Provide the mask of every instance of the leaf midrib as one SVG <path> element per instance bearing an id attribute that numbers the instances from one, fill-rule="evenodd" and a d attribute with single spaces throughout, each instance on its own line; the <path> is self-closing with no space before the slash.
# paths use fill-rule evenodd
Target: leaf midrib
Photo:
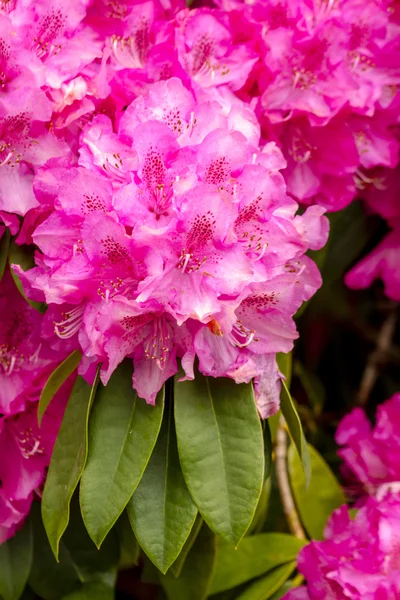
<path id="1" fill-rule="evenodd" d="M 163 519 L 162 527 L 163 531 L 163 550 L 162 557 L 163 567 L 165 566 L 166 552 L 166 537 L 165 533 L 166 527 L 166 505 L 168 493 L 168 474 L 169 460 L 171 425 L 171 410 L 172 412 L 171 401 L 168 410 L 168 422 L 165 453 L 165 469 L 164 486 Z"/>
<path id="2" fill-rule="evenodd" d="M 228 484 L 226 474 L 226 466 L 221 437 L 220 431 L 219 429 L 217 416 L 214 405 L 209 384 L 208 378 L 205 378 L 207 387 L 207 390 L 215 422 L 217 433 L 217 437 L 220 449 L 221 458 L 223 467 L 223 476 L 225 492 L 227 506 L 228 510 L 231 533 L 233 537 L 232 520 L 231 507 L 229 499 Z"/>
<path id="3" fill-rule="evenodd" d="M 131 427 L 132 422 L 136 411 L 138 395 L 135 393 L 135 398 L 126 430 L 117 460 L 115 463 L 116 467 L 106 489 L 105 496 L 105 501 L 103 505 L 103 515 L 106 510 L 106 504 L 109 505 L 110 492 L 112 487 L 115 483 L 116 477 L 119 472 L 118 468 L 121 462 L 122 457 L 127 444 L 127 441 Z M 108 528 L 110 522 L 107 522 L 107 525 L 102 527 L 101 541 L 105 540 L 104 539 L 103 530 Z M 113 521 L 111 524 L 111 526 L 115 523 L 118 518 L 123 511 L 124 506 L 121 511 Z M 132 491 L 132 495 L 137 487 L 136 485 Z M 129 497 L 127 501 L 129 503 Z"/>

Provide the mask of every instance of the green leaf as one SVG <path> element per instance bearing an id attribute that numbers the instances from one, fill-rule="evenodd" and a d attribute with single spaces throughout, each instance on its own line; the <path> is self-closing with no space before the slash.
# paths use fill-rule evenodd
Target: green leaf
<path id="1" fill-rule="evenodd" d="M 282 585 L 290 576 L 296 567 L 296 562 L 294 561 L 281 566 L 268 573 L 266 576 L 256 581 L 247 588 L 243 593 L 238 596 L 237 600 L 268 600 Z"/>
<path id="2" fill-rule="evenodd" d="M 261 532 L 264 526 L 267 516 L 268 511 L 269 501 L 271 490 L 271 478 L 265 480 L 260 498 L 254 515 L 253 520 L 247 532 L 246 531 L 246 536 Z"/>
<path id="3" fill-rule="evenodd" d="M 9 247 L 8 257 L 11 274 L 17 288 L 21 294 L 30 305 L 40 312 L 44 313 L 47 308 L 46 303 L 33 301 L 27 298 L 24 292 L 22 284 L 18 276 L 11 267 L 14 264 L 18 265 L 25 271 L 29 270 L 35 266 L 34 257 L 34 253 L 35 249 L 34 246 L 18 245 L 12 240 Z"/>
<path id="4" fill-rule="evenodd" d="M 213 531 L 235 544 L 239 543 L 252 521 L 261 492 L 264 478 L 264 454 L 262 430 L 255 403 L 251 384 L 238 384 L 227 378 L 207 378 L 197 372 L 195 380 L 175 383 L 175 419 L 177 432 L 179 455 L 184 476 L 191 494 L 206 522 Z"/>
<path id="5" fill-rule="evenodd" d="M 77 590 L 65 596 L 63 596 L 62 600 L 114 600 L 114 592 L 113 588 L 105 584 L 98 582 L 91 582 L 83 585 Z"/>
<path id="6" fill-rule="evenodd" d="M 89 414 L 99 380 L 100 366 L 99 364 L 93 386 L 89 386 L 82 377 L 78 377 L 68 403 L 54 449 L 42 498 L 42 513 L 43 521 L 54 555 L 58 560 L 59 544 L 60 540 L 68 524 L 71 499 L 80 479 L 86 462 L 87 452 L 88 424 Z"/>
<path id="7" fill-rule="evenodd" d="M 4 274 L 5 269 L 7 262 L 11 236 L 10 237 L 10 232 L 8 228 L 6 228 L 0 241 L 0 281 Z"/>
<path id="8" fill-rule="evenodd" d="M 29 576 L 32 562 L 33 548 L 32 530 L 30 521 L 28 520 L 22 529 L 12 538 L 0 545 L 0 595 L 5 600 L 18 600 L 21 596 Z"/>
<path id="9" fill-rule="evenodd" d="M 38 423 L 40 424 L 47 408 L 54 396 L 63 384 L 79 365 L 82 355 L 78 350 L 74 350 L 51 374 L 44 387 L 41 394 L 38 407 Z"/>
<path id="10" fill-rule="evenodd" d="M 214 594 L 234 587 L 261 575 L 280 565 L 290 562 L 296 559 L 298 553 L 307 542 L 289 534 L 277 533 L 264 533 L 244 538 L 237 549 L 225 542 L 220 544 L 218 548 L 217 557 L 210 593 Z"/>
<path id="11" fill-rule="evenodd" d="M 205 600 L 208 596 L 208 592 L 212 576 L 215 559 L 216 549 L 216 542 L 215 537 L 208 527 L 204 524 L 200 531 L 186 560 L 180 575 L 177 579 L 173 574 L 169 572 L 165 575 L 160 575 L 160 581 L 166 593 L 169 600 Z"/>
<path id="12" fill-rule="evenodd" d="M 346 498 L 339 484 L 329 466 L 317 451 L 310 444 L 308 447 L 311 463 L 312 474 L 308 488 L 307 488 L 299 457 L 293 445 L 290 445 L 288 453 L 288 466 L 291 485 L 301 520 L 310 538 L 323 540 L 323 533 L 328 519 L 336 508 L 346 503 Z"/>
<path id="13" fill-rule="evenodd" d="M 88 531 L 95 544 L 99 547 L 109 531 L 123 511 L 142 477 L 155 445 L 160 430 L 164 406 L 164 387 L 159 394 L 155 406 L 148 405 L 132 388 L 132 367 L 127 360 L 117 368 L 106 387 L 100 386 L 89 422 L 89 441 L 88 458 L 81 482 L 80 491 L 80 501 L 83 518 Z"/>
<path id="14" fill-rule="evenodd" d="M 281 411 L 279 409 L 276 413 L 267 419 L 269 426 L 271 438 L 271 444 L 275 443 L 276 439 L 276 436 L 278 428 L 281 415 Z"/>
<path id="15" fill-rule="evenodd" d="M 138 564 L 140 553 L 140 547 L 132 530 L 127 513 L 125 510 L 116 523 L 116 529 L 118 537 L 120 550 L 120 557 L 119 566 L 123 569 L 131 567 Z"/>
<path id="16" fill-rule="evenodd" d="M 40 505 L 35 501 L 32 506 L 31 512 L 33 524 L 34 540 L 33 563 L 29 578 L 29 585 L 39 597 L 45 600 L 58 600 L 80 585 L 80 581 L 77 570 L 71 558 L 69 553 L 62 542 L 60 543 L 59 562 L 57 562 L 49 545 L 47 537 L 43 525 L 40 512 Z"/>
<path id="17" fill-rule="evenodd" d="M 294 444 L 300 457 L 306 480 L 306 485 L 309 484 L 311 476 L 311 466 L 307 443 L 303 431 L 301 422 L 292 398 L 284 380 L 282 380 L 281 406 L 281 410 L 286 422 L 290 434 Z"/>
<path id="18" fill-rule="evenodd" d="M 287 387 L 290 388 L 292 376 L 292 352 L 288 353 L 278 353 L 276 356 L 277 362 L 279 369 L 285 378 Z"/>
<path id="19" fill-rule="evenodd" d="M 203 520 L 199 513 L 197 513 L 196 519 L 188 537 L 179 555 L 173 564 L 171 565 L 170 570 L 175 577 L 179 577 L 186 559 L 200 531 L 203 524 Z"/>
<path id="20" fill-rule="evenodd" d="M 128 515 L 138 542 L 147 555 L 161 572 L 165 573 L 178 556 L 190 533 L 197 515 L 197 508 L 192 499 L 186 486 L 181 470 L 176 443 L 176 436 L 171 402 L 165 415 L 157 442 L 152 455 L 142 478 L 127 507 Z"/>

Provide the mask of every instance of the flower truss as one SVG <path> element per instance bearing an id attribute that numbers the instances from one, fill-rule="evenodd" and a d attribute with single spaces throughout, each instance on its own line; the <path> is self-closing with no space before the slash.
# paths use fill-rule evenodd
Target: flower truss
<path id="1" fill-rule="evenodd" d="M 389 492 L 378 498 L 370 497 L 352 520 L 347 506 L 343 506 L 335 511 L 327 524 L 324 541 L 313 541 L 301 551 L 298 558 L 298 570 L 306 577 L 307 585 L 294 589 L 284 596 L 285 600 L 344 600 L 349 598 L 355 600 L 375 600 L 396 598 L 400 595 L 399 563 L 400 496 Z"/>

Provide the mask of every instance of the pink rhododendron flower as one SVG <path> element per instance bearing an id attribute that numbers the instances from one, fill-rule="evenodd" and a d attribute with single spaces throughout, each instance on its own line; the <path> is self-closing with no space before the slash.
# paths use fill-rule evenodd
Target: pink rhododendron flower
<path id="1" fill-rule="evenodd" d="M 349 490 L 357 495 L 366 493 L 374 495 L 382 484 L 400 483 L 400 394 L 397 393 L 388 400 L 378 407 L 375 427 L 370 423 L 363 409 L 357 408 L 343 418 L 336 432 L 336 441 L 342 448 L 337 452 L 345 462 L 344 476 L 349 480 Z"/>
<path id="2" fill-rule="evenodd" d="M 69 150 L 66 144 L 47 131 L 43 123 L 51 118 L 51 104 L 40 90 L 27 89 L 10 92 L 7 96 L 0 97 L 0 207 L 2 211 L 23 215 L 38 204 L 33 193 L 32 185 L 34 171 L 45 163 L 49 158 L 65 156 Z"/>
<path id="3" fill-rule="evenodd" d="M 350 288 L 357 289 L 363 289 L 369 287 L 375 279 L 383 279 L 385 294 L 390 298 L 396 301 L 400 301 L 400 267 L 399 263 L 400 241 L 400 228 L 398 227 L 384 237 L 384 238 L 373 251 L 352 268 L 345 278 L 345 282 Z"/>
<path id="4" fill-rule="evenodd" d="M 29 401 L 23 411 L 13 415 L 0 417 L 0 453 L 3 458 L 0 463 L 0 544 L 12 536 L 21 525 L 28 514 L 35 492 L 40 493 L 40 487 L 43 482 L 46 469 L 49 465 L 53 447 L 61 421 L 66 401 L 71 391 L 71 386 L 63 386 L 53 400 L 44 417 L 40 429 L 37 423 L 37 403 Z"/>
<path id="5" fill-rule="evenodd" d="M 265 140 L 274 139 L 281 147 L 288 164 L 285 176 L 290 194 L 300 202 L 321 204 L 329 210 L 339 210 L 355 198 L 359 189 L 364 189 L 368 176 L 365 171 L 378 166 L 397 166 L 399 145 L 392 129 L 398 126 L 398 112 L 400 64 L 397 50 L 400 43 L 400 28 L 393 8 L 376 1 L 341 0 L 337 2 L 299 1 L 284 2 L 272 0 L 250 3 L 222 0 L 216 3 L 229 13 L 229 23 L 238 48 L 243 45 L 257 54 L 258 58 L 241 89 L 236 94 L 256 108 Z"/>
<path id="6" fill-rule="evenodd" d="M 300 551 L 298 558 L 298 568 L 306 580 L 306 586 L 294 589 L 284 596 L 285 600 L 369 600 L 394 599 L 400 597 L 399 558 L 400 526 L 400 498 L 398 494 L 387 493 L 381 498 L 370 497 L 352 521 L 347 506 L 342 506 L 333 513 L 326 527 L 324 541 L 314 541 Z"/>
<path id="7" fill-rule="evenodd" d="M 366 188 L 363 195 L 369 209 L 378 214 L 388 222 L 389 226 L 394 227 L 400 224 L 400 208 L 399 195 L 400 169 L 399 166 L 395 169 L 383 168 L 378 168 L 368 171 L 366 178 Z"/>
<path id="8" fill-rule="evenodd" d="M 55 355 L 49 343 L 42 338 L 41 331 L 44 317 L 24 299 L 16 287 L 9 273 L 5 273 L 0 284 L 0 303 L 2 315 L 7 315 L 0 322 L 0 413 L 5 416 L 24 410 L 27 401 L 38 400 L 43 386 L 45 382 L 58 363 L 64 359 L 68 350 Z"/>
<path id="9" fill-rule="evenodd" d="M 52 330 L 50 339 L 43 328 L 46 318 L 26 301 L 19 292 L 9 272 L 5 272 L 0 285 L 0 306 L 3 317 L 0 323 L 0 454 L 2 458 L 0 462 L 0 544 L 13 534 L 28 514 L 35 490 L 39 489 L 50 461 L 52 449 L 61 420 L 65 404 L 71 392 L 73 378 L 69 378 L 56 394 L 39 428 L 37 421 L 37 404 L 44 385 L 49 376 L 66 356 L 68 352 L 68 347 L 57 348 L 57 338 Z"/>

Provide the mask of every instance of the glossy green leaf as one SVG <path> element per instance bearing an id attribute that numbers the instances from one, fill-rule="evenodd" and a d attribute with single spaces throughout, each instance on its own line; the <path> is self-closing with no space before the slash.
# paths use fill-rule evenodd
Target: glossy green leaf
<path id="1" fill-rule="evenodd" d="M 131 567 L 138 564 L 140 553 L 140 547 L 132 530 L 127 513 L 125 510 L 116 523 L 116 528 L 120 550 L 120 555 L 119 566 L 123 569 Z"/>
<path id="2" fill-rule="evenodd" d="M 306 485 L 309 484 L 311 476 L 311 466 L 307 443 L 303 431 L 301 421 L 285 381 L 282 380 L 281 405 L 281 410 L 286 422 L 291 437 L 301 460 L 302 467 L 305 475 Z"/>
<path id="3" fill-rule="evenodd" d="M 2 279 L 7 263 L 9 249 L 11 236 L 10 237 L 10 232 L 8 228 L 6 228 L 1 238 L 0 243 L 0 280 Z"/>
<path id="4" fill-rule="evenodd" d="M 301 520 L 309 536 L 314 539 L 323 539 L 323 533 L 328 519 L 336 508 L 346 503 L 346 498 L 336 478 L 328 465 L 318 452 L 309 444 L 308 448 L 310 457 L 312 474 L 308 488 L 307 488 L 299 457 L 293 445 L 290 445 L 288 453 L 288 467 L 291 485 Z"/>
<path id="5" fill-rule="evenodd" d="M 82 355 L 78 350 L 74 350 L 51 374 L 44 387 L 41 394 L 38 407 L 38 418 L 39 426 L 47 408 L 54 396 L 68 378 L 79 365 Z"/>
<path id="6" fill-rule="evenodd" d="M 127 507 L 128 515 L 138 542 L 147 555 L 162 573 L 166 572 L 179 555 L 192 529 L 197 513 L 197 508 L 190 495 L 181 471 L 176 442 L 176 437 L 172 407 L 171 403 L 166 412 L 157 442 L 152 455 L 142 478 Z"/>
<path id="7" fill-rule="evenodd" d="M 244 538 L 237 549 L 225 542 L 219 544 L 216 563 L 210 593 L 214 594 L 234 587 L 261 575 L 280 565 L 295 560 L 299 551 L 307 542 L 289 534 L 277 533 L 263 533 Z"/>
<path id="8" fill-rule="evenodd" d="M 281 566 L 268 573 L 266 576 L 254 582 L 242 593 L 237 598 L 237 600 L 268 600 L 285 582 L 290 576 L 296 567 L 296 562 L 294 561 Z"/>
<path id="9" fill-rule="evenodd" d="M 91 583 L 83 584 L 79 589 L 65 596 L 63 596 L 62 600 L 114 600 L 114 592 L 113 588 L 109 586 L 99 582 L 93 582 Z"/>
<path id="10" fill-rule="evenodd" d="M 100 386 L 89 422 L 89 442 L 88 457 L 80 487 L 80 501 L 83 518 L 88 531 L 94 542 L 99 546 L 124 509 L 141 479 L 154 448 L 160 430 L 164 406 L 164 387 L 159 394 L 155 406 L 148 405 L 132 388 L 132 364 L 127 361 L 120 365 L 114 373 L 106 387 Z"/>
<path id="11" fill-rule="evenodd" d="M 32 562 L 33 548 L 32 529 L 30 521 L 27 521 L 23 528 L 12 538 L 0 545 L 0 596 L 5 600 L 18 600 L 21 596 L 27 581 L 30 571 Z"/>
<path id="12" fill-rule="evenodd" d="M 78 377 L 69 400 L 55 445 L 42 498 L 42 513 L 43 521 L 54 556 L 58 557 L 60 540 L 68 524 L 71 499 L 81 477 L 86 461 L 87 456 L 88 422 L 90 409 L 95 395 L 99 378 L 100 368 L 99 364 L 93 386 L 89 386 L 82 377 Z"/>
<path id="13" fill-rule="evenodd" d="M 171 565 L 170 570 L 176 578 L 179 576 L 182 570 L 185 561 L 203 525 L 203 520 L 199 513 L 197 513 L 196 519 L 188 537 L 179 555 L 173 564 Z"/>
<path id="14" fill-rule="evenodd" d="M 79 587 L 80 583 L 78 572 L 71 558 L 69 553 L 62 542 L 60 543 L 59 554 L 59 562 L 57 562 L 50 547 L 43 525 L 40 512 L 40 505 L 34 501 L 31 511 L 33 524 L 34 540 L 33 562 L 29 578 L 29 585 L 39 597 L 45 600 L 59 600 L 64 595 Z"/>
<path id="15" fill-rule="evenodd" d="M 190 492 L 206 522 L 213 531 L 235 544 L 239 543 L 252 521 L 261 492 L 264 478 L 264 452 L 262 430 L 255 403 L 251 384 L 238 384 L 227 378 L 207 378 L 197 372 L 194 381 L 175 382 L 175 419 L 177 432 L 179 455 L 184 476 Z"/>
<path id="16" fill-rule="evenodd" d="M 253 520 L 249 528 L 246 533 L 246 536 L 261 532 L 264 526 L 267 516 L 268 511 L 269 501 L 271 490 L 271 478 L 265 480 L 260 498 L 254 515 Z"/>
<path id="17" fill-rule="evenodd" d="M 19 265 L 24 271 L 29 270 L 35 266 L 34 257 L 35 246 L 18 245 L 12 240 L 9 247 L 8 258 L 11 274 L 18 290 L 30 305 L 40 312 L 44 313 L 47 307 L 45 303 L 33 301 L 27 298 L 24 292 L 22 284 L 18 276 L 14 271 L 12 267 L 13 264 Z"/>
<path id="18" fill-rule="evenodd" d="M 208 596 L 208 592 L 212 576 L 214 566 L 216 550 L 216 542 L 215 537 L 208 527 L 204 524 L 199 533 L 185 562 L 179 577 L 177 579 L 170 571 L 165 576 L 160 575 L 160 581 L 166 593 L 169 600 L 205 600 Z"/>
<path id="19" fill-rule="evenodd" d="M 292 352 L 288 353 L 277 353 L 276 357 L 278 366 L 280 371 L 284 375 L 287 387 L 290 388 L 291 384 L 293 363 Z"/>
<path id="20" fill-rule="evenodd" d="M 271 443 L 274 444 L 276 440 L 276 436 L 278 428 L 281 415 L 281 411 L 279 409 L 276 413 L 267 419 L 269 426 L 271 438 Z"/>

